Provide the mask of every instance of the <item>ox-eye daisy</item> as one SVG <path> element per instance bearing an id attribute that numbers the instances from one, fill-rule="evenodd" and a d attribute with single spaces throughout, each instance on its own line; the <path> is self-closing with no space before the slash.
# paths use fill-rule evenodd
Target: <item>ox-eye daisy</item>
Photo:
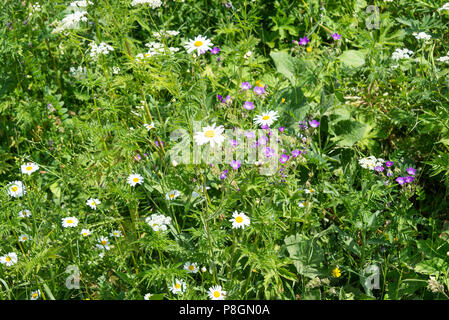
<path id="1" fill-rule="evenodd" d="M 12 197 L 22 197 L 25 193 L 26 195 L 26 190 L 24 184 L 20 181 L 14 181 L 7 185 L 8 194 Z"/>
<path id="2" fill-rule="evenodd" d="M 31 215 L 31 211 L 27 209 L 26 209 L 19 211 L 18 216 L 21 218 L 30 217 Z"/>
<path id="3" fill-rule="evenodd" d="M 196 36 L 193 40 L 191 39 L 185 43 L 185 46 L 184 46 L 189 54 L 196 50 L 200 55 L 210 50 L 213 45 L 213 43 L 206 37 L 199 35 L 200 36 Z"/>
<path id="4" fill-rule="evenodd" d="M 190 273 L 197 273 L 198 271 L 198 267 L 197 263 L 194 263 L 186 262 L 184 266 L 184 270 L 186 270 Z"/>
<path id="5" fill-rule="evenodd" d="M 110 235 L 110 236 L 115 237 L 121 237 L 121 231 L 117 230 L 115 230 L 111 232 Z"/>
<path id="6" fill-rule="evenodd" d="M 103 237 L 103 236 L 98 239 L 99 244 L 96 245 L 97 248 L 101 249 L 110 250 L 109 241 L 107 237 Z"/>
<path id="7" fill-rule="evenodd" d="M 81 235 L 85 237 L 91 235 L 91 231 L 88 229 L 82 229 L 80 233 Z"/>
<path id="8" fill-rule="evenodd" d="M 224 299 L 226 295 L 226 291 L 223 291 L 221 286 L 214 286 L 210 288 L 209 287 L 209 291 L 208 295 L 210 299 L 215 300 L 224 300 Z"/>
<path id="9" fill-rule="evenodd" d="M 86 201 L 86 205 L 87 205 L 93 209 L 96 210 L 97 206 L 98 205 L 102 203 L 97 199 L 96 199 L 91 198 Z"/>
<path id="10" fill-rule="evenodd" d="M 177 190 L 173 190 L 169 192 L 166 195 L 166 200 L 173 200 L 179 196 L 180 194 L 181 193 Z"/>
<path id="11" fill-rule="evenodd" d="M 144 126 L 148 131 L 155 128 L 154 122 L 152 122 L 149 124 L 145 123 L 143 124 Z"/>
<path id="12" fill-rule="evenodd" d="M 243 229 L 250 224 L 250 218 L 243 213 L 238 213 L 238 211 L 235 211 L 232 216 L 232 217 L 233 218 L 228 221 L 232 222 L 232 227 L 235 228 L 241 228 Z"/>
<path id="13" fill-rule="evenodd" d="M 173 294 L 182 294 L 186 289 L 186 284 L 183 280 L 175 279 L 175 280 L 172 284 L 171 288 L 170 289 Z"/>
<path id="14" fill-rule="evenodd" d="M 278 115 L 276 111 L 270 111 L 268 112 L 263 112 L 262 115 L 258 115 L 253 119 L 255 124 L 262 126 L 266 125 L 267 126 L 271 126 L 275 120 L 277 120 L 279 116 Z"/>
<path id="15" fill-rule="evenodd" d="M 221 126 L 215 127 L 215 123 L 211 126 L 209 126 L 203 127 L 202 131 L 200 132 L 195 133 L 194 139 L 195 141 L 198 145 L 202 145 L 207 143 L 211 143 L 210 144 L 213 149 L 215 145 L 221 145 L 225 139 L 223 135 L 224 128 Z"/>
<path id="16" fill-rule="evenodd" d="M 39 166 L 37 164 L 30 162 L 27 163 L 22 165 L 21 166 L 21 172 L 24 174 L 32 175 L 31 174 L 39 169 Z"/>
<path id="17" fill-rule="evenodd" d="M 27 234 L 23 234 L 21 235 L 20 235 L 18 240 L 21 242 L 24 242 L 30 239 L 30 236 L 26 235 Z"/>
<path id="18" fill-rule="evenodd" d="M 144 300 L 150 300 L 150 298 L 154 295 L 152 293 L 148 293 L 144 295 Z"/>
<path id="19" fill-rule="evenodd" d="M 127 179 L 128 184 L 129 184 L 133 187 L 137 185 L 135 184 L 142 184 L 144 180 L 142 176 L 138 174 L 131 174 Z"/>
<path id="20" fill-rule="evenodd" d="M 62 225 L 64 228 L 71 227 L 76 227 L 78 224 L 78 219 L 75 217 L 67 217 L 62 219 Z"/>
<path id="21" fill-rule="evenodd" d="M 30 300 L 37 300 L 41 295 L 41 293 L 39 289 L 36 291 L 31 292 L 31 295 Z"/>
<path id="22" fill-rule="evenodd" d="M 0 258 L 0 263 L 5 264 L 7 265 L 5 266 L 11 266 L 18 262 L 17 255 L 17 254 L 13 252 L 11 252 L 1 257 Z"/>

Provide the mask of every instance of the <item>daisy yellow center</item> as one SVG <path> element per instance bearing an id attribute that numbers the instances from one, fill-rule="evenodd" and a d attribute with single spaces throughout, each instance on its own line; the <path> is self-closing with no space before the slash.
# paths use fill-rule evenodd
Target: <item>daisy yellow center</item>
<path id="1" fill-rule="evenodd" d="M 26 236 L 21 239 L 23 240 L 27 240 L 28 238 Z"/>
<path id="2" fill-rule="evenodd" d="M 152 226 L 153 226 L 153 227 L 157 225 L 155 222 Z"/>
<path id="3" fill-rule="evenodd" d="M 176 289 L 180 289 L 181 285 L 178 283 L 176 283 L 175 286 Z"/>
<path id="4" fill-rule="evenodd" d="M 32 296 L 33 298 L 37 298 L 38 296 L 37 292 L 36 294 L 35 292 Z"/>
<path id="5" fill-rule="evenodd" d="M 91 205 L 94 206 L 97 204 L 94 202 L 92 202 Z"/>
<path id="6" fill-rule="evenodd" d="M 103 240 L 101 241 L 102 245 L 106 245 L 107 243 L 107 241 L 105 240 Z"/>
<path id="7" fill-rule="evenodd" d="M 243 222 L 243 218 L 241 216 L 237 216 L 239 217 L 235 217 L 237 218 L 235 219 L 237 223 L 242 223 Z"/>
<path id="8" fill-rule="evenodd" d="M 265 120 L 267 120 L 271 117 L 267 115 L 265 115 L 265 117 L 264 115 L 262 119 Z"/>
<path id="9" fill-rule="evenodd" d="M 213 295 L 215 298 L 219 298 L 220 296 L 220 292 L 218 291 L 214 291 Z"/>
<path id="10" fill-rule="evenodd" d="M 151 54 L 147 53 L 146 52 L 145 57 L 149 57 L 150 55 Z"/>
<path id="11" fill-rule="evenodd" d="M 213 138 L 215 136 L 215 132 L 213 130 L 209 130 L 205 132 L 205 137 L 209 138 Z"/>
<path id="12" fill-rule="evenodd" d="M 85 232 L 84 231 L 83 236 L 87 236 L 87 232 Z"/>
<path id="13" fill-rule="evenodd" d="M 8 262 L 10 262 L 12 260 L 11 257 L 9 257 L 9 256 L 4 259 Z"/>
<path id="14" fill-rule="evenodd" d="M 199 47 L 203 45 L 203 42 L 198 40 L 198 42 L 197 40 L 194 44 L 195 47 Z"/>
<path id="15" fill-rule="evenodd" d="M 14 186 L 10 189 L 14 192 L 16 192 L 18 189 L 18 187 L 16 186 Z"/>
<path id="16" fill-rule="evenodd" d="M 72 224 L 73 222 L 73 221 L 69 219 L 70 220 L 67 220 L 68 225 L 69 224 Z"/>
<path id="17" fill-rule="evenodd" d="M 193 271 L 195 268 L 193 265 L 190 265 L 189 268 L 189 270 Z"/>
<path id="18" fill-rule="evenodd" d="M 133 178 L 133 182 L 135 182 L 135 183 L 139 182 L 139 178 L 135 177 L 137 178 Z"/>
<path id="19" fill-rule="evenodd" d="M 31 171 L 32 169 L 32 167 L 31 166 L 27 166 L 26 169 L 27 171 Z"/>
<path id="20" fill-rule="evenodd" d="M 175 196 L 175 194 L 170 194 L 169 197 L 171 199 L 173 199 Z"/>

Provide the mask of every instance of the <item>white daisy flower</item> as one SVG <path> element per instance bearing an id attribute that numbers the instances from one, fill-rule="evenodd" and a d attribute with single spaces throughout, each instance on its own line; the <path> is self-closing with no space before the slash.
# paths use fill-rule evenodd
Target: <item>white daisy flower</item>
<path id="1" fill-rule="evenodd" d="M 268 112 L 263 112 L 262 115 L 258 115 L 253 119 L 254 123 L 259 125 L 262 126 L 264 125 L 271 126 L 275 120 L 277 120 L 279 116 L 278 117 L 277 111 L 270 111 Z"/>
<path id="2" fill-rule="evenodd" d="M 97 205 L 101 204 L 100 200 L 99 199 L 95 199 L 91 198 L 86 201 L 86 205 L 87 205 L 93 209 L 96 210 L 97 206 Z"/>
<path id="3" fill-rule="evenodd" d="M 62 218 L 62 225 L 64 228 L 71 227 L 76 227 L 78 224 L 78 219 L 75 217 L 65 217 L 67 218 Z"/>
<path id="4" fill-rule="evenodd" d="M 244 229 L 245 227 L 250 225 L 250 218 L 243 213 L 244 212 L 238 213 L 238 211 L 235 211 L 232 216 L 232 217 L 233 218 L 228 221 L 232 222 L 232 228 L 237 229 L 235 228 L 240 228 Z"/>
<path id="5" fill-rule="evenodd" d="M 209 287 L 209 291 L 208 295 L 210 299 L 215 300 L 224 300 L 224 299 L 226 295 L 226 291 L 223 291 L 221 286 L 214 286 L 210 288 Z"/>
<path id="6" fill-rule="evenodd" d="M 117 230 L 115 230 L 111 232 L 110 235 L 110 236 L 115 237 L 121 237 L 121 231 Z"/>
<path id="7" fill-rule="evenodd" d="M 144 180 L 144 179 L 141 175 L 137 174 L 131 174 L 127 179 L 128 184 L 129 184 L 133 187 L 137 185 L 135 184 L 142 184 Z"/>
<path id="8" fill-rule="evenodd" d="M 103 237 L 103 236 L 98 239 L 99 243 L 99 244 L 96 245 L 97 248 L 106 250 L 110 250 L 109 241 L 107 237 Z"/>
<path id="9" fill-rule="evenodd" d="M 183 280 L 175 279 L 175 280 L 170 288 L 171 292 L 174 294 L 182 294 L 186 289 L 186 284 Z"/>
<path id="10" fill-rule="evenodd" d="M 312 188 L 310 189 L 306 189 L 308 188 L 304 189 L 304 192 L 307 194 L 312 194 L 316 192 L 316 190 Z"/>
<path id="11" fill-rule="evenodd" d="M 21 242 L 26 242 L 24 241 L 30 240 L 30 236 L 26 235 L 27 234 L 24 234 L 20 235 L 18 240 Z"/>
<path id="12" fill-rule="evenodd" d="M 11 252 L 5 255 L 0 257 L 0 263 L 5 264 L 7 265 L 5 266 L 11 266 L 18 262 L 17 255 L 17 254 L 13 252 Z"/>
<path id="13" fill-rule="evenodd" d="M 184 270 L 186 270 L 190 273 L 197 273 L 198 271 L 198 267 L 197 263 L 194 263 L 186 262 L 184 266 Z"/>
<path id="14" fill-rule="evenodd" d="M 173 200 L 178 197 L 179 197 L 181 193 L 177 190 L 173 190 L 169 192 L 166 195 L 166 200 Z"/>
<path id="15" fill-rule="evenodd" d="M 30 300 L 37 300 L 41 295 L 41 293 L 39 289 L 36 291 L 31 292 L 31 295 Z"/>
<path id="16" fill-rule="evenodd" d="M 154 295 L 150 293 L 148 293 L 144 295 L 144 300 L 150 300 L 150 298 Z"/>
<path id="17" fill-rule="evenodd" d="M 8 193 L 11 197 L 22 197 L 25 193 L 26 195 L 26 190 L 24 184 L 20 181 L 13 181 L 7 185 Z"/>
<path id="18" fill-rule="evenodd" d="M 85 237 L 91 235 L 91 231 L 88 229 L 82 229 L 80 233 L 81 235 Z"/>
<path id="19" fill-rule="evenodd" d="M 22 174 L 26 174 L 31 175 L 31 174 L 39 169 L 39 166 L 37 164 L 30 162 L 27 163 L 22 165 L 21 166 L 21 170 Z"/>
<path id="20" fill-rule="evenodd" d="M 185 43 L 185 46 L 184 46 L 189 54 L 196 50 L 198 54 L 202 54 L 208 51 L 212 48 L 213 44 L 210 40 L 205 37 L 199 35 L 193 39 L 189 39 L 189 41 Z"/>
<path id="21" fill-rule="evenodd" d="M 195 142 L 199 145 L 204 145 L 202 144 L 210 143 L 211 147 L 214 148 L 216 144 L 218 146 L 222 144 L 225 138 L 223 135 L 224 128 L 221 126 L 215 127 L 215 123 L 211 126 L 207 126 L 203 128 L 201 132 L 196 132 L 194 138 Z"/>
<path id="22" fill-rule="evenodd" d="M 143 124 L 145 128 L 149 131 L 150 131 L 150 130 L 155 128 L 154 122 L 152 122 L 149 124 L 145 123 Z"/>
<path id="23" fill-rule="evenodd" d="M 18 215 L 20 218 L 31 217 L 31 211 L 27 209 L 25 209 L 20 211 L 19 211 Z"/>

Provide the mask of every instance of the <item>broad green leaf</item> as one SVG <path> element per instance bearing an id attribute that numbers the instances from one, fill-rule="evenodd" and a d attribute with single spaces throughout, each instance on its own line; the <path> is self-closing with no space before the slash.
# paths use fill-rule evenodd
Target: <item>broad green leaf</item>
<path id="1" fill-rule="evenodd" d="M 342 63 L 346 66 L 354 68 L 358 68 L 364 65 L 365 63 L 365 55 L 363 52 L 355 50 L 347 50 L 342 53 L 339 58 Z"/>

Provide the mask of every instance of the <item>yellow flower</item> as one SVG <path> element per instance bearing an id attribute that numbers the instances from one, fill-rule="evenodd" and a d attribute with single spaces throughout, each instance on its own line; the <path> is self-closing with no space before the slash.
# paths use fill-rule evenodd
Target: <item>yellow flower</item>
<path id="1" fill-rule="evenodd" d="M 312 47 L 309 46 L 306 48 L 307 52 L 312 52 Z"/>
<path id="2" fill-rule="evenodd" d="M 281 101 L 281 103 L 284 103 L 285 102 L 285 98 L 282 98 Z"/>
<path id="3" fill-rule="evenodd" d="M 336 268 L 332 270 L 332 275 L 337 278 L 341 276 L 341 272 L 339 268 L 337 266 Z"/>

